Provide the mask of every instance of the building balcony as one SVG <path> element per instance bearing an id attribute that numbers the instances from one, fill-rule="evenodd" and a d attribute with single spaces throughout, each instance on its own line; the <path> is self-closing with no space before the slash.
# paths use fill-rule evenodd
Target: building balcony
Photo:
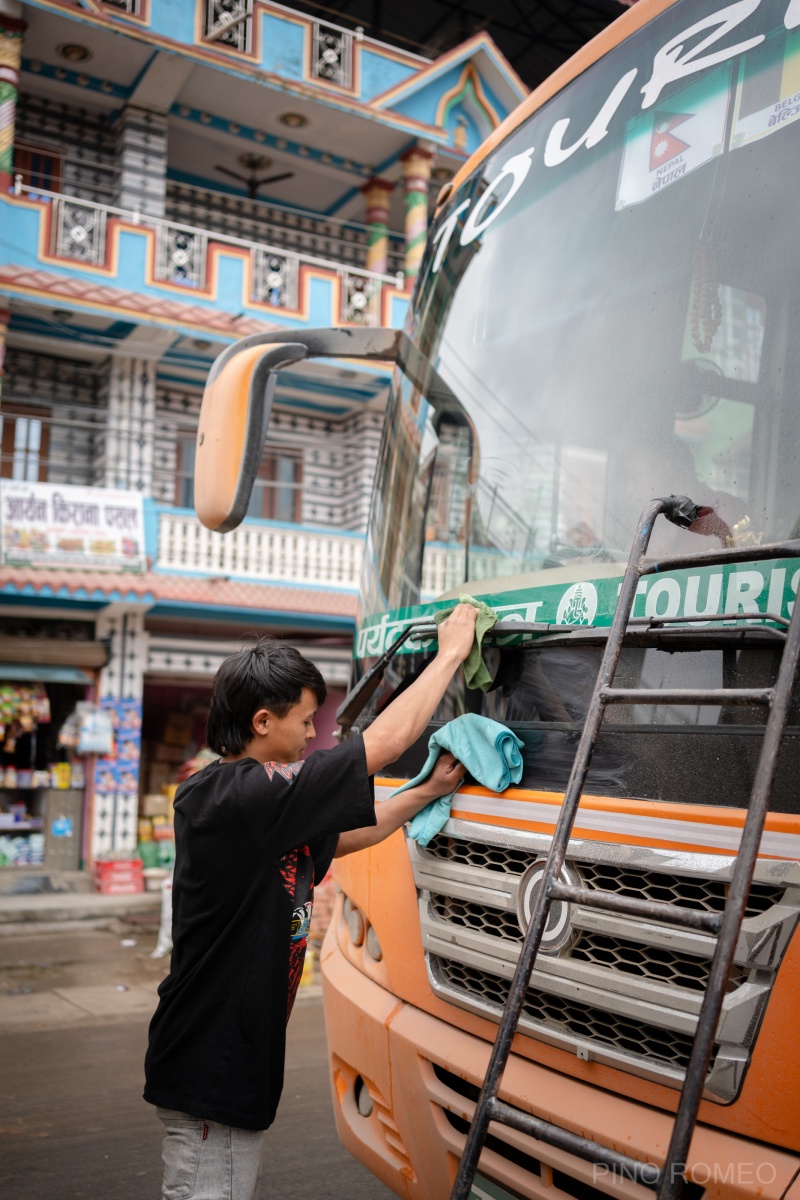
<path id="1" fill-rule="evenodd" d="M 18 176 L 13 194 L 1 197 L 6 244 L 15 247 L 12 263 L 17 267 L 46 266 L 51 274 L 108 286 L 143 297 L 143 308 L 154 299 L 190 303 L 194 309 L 228 313 L 292 327 L 341 325 L 401 325 L 407 303 L 399 276 L 380 275 L 337 261 L 165 219 L 155 218 L 108 205 L 29 187 Z"/>
<path id="2" fill-rule="evenodd" d="M 166 183 L 166 216 L 169 221 L 216 230 L 258 244 L 267 243 L 282 247 L 285 251 L 329 260 L 359 270 L 366 261 L 368 244 L 368 227 L 351 222 L 322 217 L 314 213 L 169 179 Z M 402 274 L 404 262 L 403 238 L 389 233 L 389 269 L 397 275 Z M 97 201 L 106 197 L 92 196 Z"/>
<path id="3" fill-rule="evenodd" d="M 235 530 L 225 534 L 214 533 L 202 526 L 192 511 L 153 505 L 153 534 L 148 536 L 148 548 L 155 570 L 174 573 L 338 589 L 354 591 L 359 587 L 363 558 L 364 538 L 362 534 L 320 529 L 266 520 L 248 520 Z"/>

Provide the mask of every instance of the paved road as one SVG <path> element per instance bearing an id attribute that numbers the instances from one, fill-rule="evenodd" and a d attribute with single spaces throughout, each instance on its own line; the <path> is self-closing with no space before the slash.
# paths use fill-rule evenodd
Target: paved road
<path id="1" fill-rule="evenodd" d="M 6 1200 L 159 1200 L 161 1127 L 153 1110 L 140 1099 L 147 1013 L 107 1019 L 85 1013 L 63 1028 L 46 1028 L 56 1023 L 56 1017 L 44 1018 L 41 1027 L 0 1034 L 0 1195 Z M 258 1200 L 391 1200 L 392 1195 L 342 1149 L 335 1134 L 325 1057 L 321 999 L 309 996 L 299 1001 L 289 1027 L 288 1065 L 281 1113 L 268 1136 L 265 1177 Z M 108 986 L 115 979 L 152 989 L 162 968 L 144 961 L 151 942 L 137 934 L 136 958 L 122 954 L 118 934 L 65 933 L 52 938 L 2 939 L 0 952 L 0 1000 L 34 1001 L 56 993 L 49 989 Z"/>

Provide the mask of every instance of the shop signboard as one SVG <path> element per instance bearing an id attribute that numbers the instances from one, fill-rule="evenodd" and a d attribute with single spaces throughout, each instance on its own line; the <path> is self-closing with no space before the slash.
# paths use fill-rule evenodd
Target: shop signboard
<path id="1" fill-rule="evenodd" d="M 0 563 L 7 567 L 47 567 L 142 572 L 146 570 L 143 505 L 140 493 L 99 488 L 4 480 L 0 484 Z"/>

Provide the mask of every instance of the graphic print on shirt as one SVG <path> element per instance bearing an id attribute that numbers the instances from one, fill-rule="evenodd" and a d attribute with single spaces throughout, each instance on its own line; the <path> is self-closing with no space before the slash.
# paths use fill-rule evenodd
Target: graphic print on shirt
<path id="1" fill-rule="evenodd" d="M 292 763 L 286 763 L 273 761 L 265 762 L 263 765 L 270 781 L 272 781 L 276 773 L 285 779 L 290 782 L 294 779 L 304 765 L 304 760 Z"/>
<path id="2" fill-rule="evenodd" d="M 291 851 L 280 860 L 280 871 L 283 884 L 293 903 L 290 935 L 289 956 L 287 1022 L 291 1013 L 301 978 L 307 945 L 313 904 L 314 882 L 314 866 L 308 847 L 303 845 Z"/>

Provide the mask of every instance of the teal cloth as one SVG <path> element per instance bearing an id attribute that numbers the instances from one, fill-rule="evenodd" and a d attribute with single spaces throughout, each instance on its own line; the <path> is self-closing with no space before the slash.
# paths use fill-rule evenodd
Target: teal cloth
<path id="1" fill-rule="evenodd" d="M 498 620 L 497 613 L 483 601 L 467 595 L 459 595 L 459 603 L 468 604 L 478 609 L 473 644 L 468 655 L 463 664 L 465 679 L 468 688 L 488 691 L 494 681 L 482 658 L 482 641 L 485 634 Z M 446 619 L 454 609 L 450 608 L 436 613 L 433 620 L 438 625 Z"/>
<path id="2" fill-rule="evenodd" d="M 520 751 L 525 744 L 505 726 L 488 718 L 475 714 L 466 714 L 450 722 L 432 734 L 428 743 L 429 752 L 425 764 L 416 777 L 391 794 L 396 795 L 418 785 L 429 776 L 442 750 L 451 752 L 464 766 L 477 783 L 495 792 L 502 792 L 512 783 L 519 783 L 522 777 L 523 763 Z M 449 817 L 454 792 L 430 803 L 413 818 L 410 825 L 410 836 L 424 847 L 441 831 Z"/>

